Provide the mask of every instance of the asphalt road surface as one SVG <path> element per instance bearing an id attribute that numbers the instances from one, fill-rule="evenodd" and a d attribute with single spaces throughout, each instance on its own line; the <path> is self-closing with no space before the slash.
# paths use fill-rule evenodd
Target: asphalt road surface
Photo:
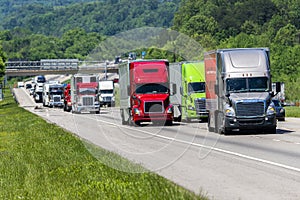
<path id="1" fill-rule="evenodd" d="M 53 123 L 54 123 L 79 136 L 83 142 L 88 141 L 110 151 L 115 152 L 175 182 L 192 191 L 206 195 L 211 199 L 222 200 L 243 200 L 254 199 L 275 200 L 279 199 L 300 200 L 300 118 L 286 118 L 286 122 L 278 122 L 277 134 L 249 133 L 226 136 L 208 132 L 206 123 L 176 123 L 172 126 L 158 126 L 147 124 L 141 127 L 134 127 L 122 125 L 118 108 L 103 108 L 99 114 L 72 114 L 57 108 L 44 108 L 39 104 L 35 104 L 24 88 L 17 88 L 15 93 L 21 106 Z M 122 166 L 116 166 L 114 162 L 104 163 L 116 169 L 136 173 L 137 172 Z M 101 161 L 101 157 L 91 150 L 90 152 Z"/>

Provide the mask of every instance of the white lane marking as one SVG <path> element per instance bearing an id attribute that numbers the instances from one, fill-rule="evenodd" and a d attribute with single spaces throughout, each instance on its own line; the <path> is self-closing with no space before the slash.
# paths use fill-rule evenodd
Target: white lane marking
<path id="1" fill-rule="evenodd" d="M 150 132 L 143 130 L 138 129 L 126 126 L 127 125 L 121 125 L 106 121 L 98 119 L 95 120 L 112 125 L 117 126 L 115 127 L 120 127 L 137 131 L 156 137 L 177 142 L 194 146 L 208 149 L 234 156 L 250 160 L 255 161 L 262 163 L 267 164 L 278 167 L 294 171 L 299 172 L 300 172 L 300 168 L 298 168 L 271 161 L 250 156 L 243 154 L 230 151 L 218 148 L 211 146 L 204 145 L 186 141 L 178 139 L 160 135 L 154 134 Z M 96 119 L 87 116 L 83 116 L 92 119 Z"/>

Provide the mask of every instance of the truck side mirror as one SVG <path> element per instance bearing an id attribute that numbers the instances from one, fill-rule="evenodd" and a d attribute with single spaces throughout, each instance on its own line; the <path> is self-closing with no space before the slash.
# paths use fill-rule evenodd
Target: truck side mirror
<path id="1" fill-rule="evenodd" d="M 280 82 L 276 82 L 276 93 L 282 92 L 281 91 L 281 83 Z"/>
<path id="2" fill-rule="evenodd" d="M 184 88 L 180 87 L 180 93 L 182 97 L 183 95 L 183 89 Z"/>

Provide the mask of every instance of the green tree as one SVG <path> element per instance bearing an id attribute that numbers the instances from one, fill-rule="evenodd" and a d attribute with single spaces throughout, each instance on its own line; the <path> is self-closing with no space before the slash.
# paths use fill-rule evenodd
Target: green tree
<path id="1" fill-rule="evenodd" d="M 289 23 L 285 26 L 281 28 L 280 28 L 275 37 L 274 42 L 278 44 L 290 46 L 293 46 L 295 42 L 296 38 L 297 30 L 295 26 Z"/>
<path id="2" fill-rule="evenodd" d="M 1 83 L 3 81 L 3 77 L 5 73 L 5 62 L 7 58 L 6 57 L 5 53 L 4 53 L 1 44 L 0 46 L 0 79 Z"/>

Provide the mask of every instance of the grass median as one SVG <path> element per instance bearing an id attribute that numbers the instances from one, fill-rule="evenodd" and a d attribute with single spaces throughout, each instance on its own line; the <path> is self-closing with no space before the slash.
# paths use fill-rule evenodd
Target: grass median
<path id="1" fill-rule="evenodd" d="M 286 117 L 295 117 L 299 118 L 300 116 L 300 107 L 294 106 L 287 106 L 285 107 L 284 107 L 286 111 Z"/>
<path id="2" fill-rule="evenodd" d="M 182 199 L 205 199 L 207 198 L 195 194 L 152 172 L 136 173 L 128 173 L 111 168 L 105 165 L 89 153 L 86 147 L 79 138 L 61 128 L 49 123 L 37 116 L 19 107 L 15 102 L 12 95 L 6 91 L 4 100 L 0 102 L 0 159 L 1 163 L 0 168 L 0 199 L 99 199 L 103 200 L 108 199 Z M 102 149 L 98 149 L 104 155 L 102 159 L 108 159 L 121 165 L 126 165 L 130 168 L 134 167 L 138 168 L 142 167 L 131 163 L 115 154 L 106 151 Z"/>

